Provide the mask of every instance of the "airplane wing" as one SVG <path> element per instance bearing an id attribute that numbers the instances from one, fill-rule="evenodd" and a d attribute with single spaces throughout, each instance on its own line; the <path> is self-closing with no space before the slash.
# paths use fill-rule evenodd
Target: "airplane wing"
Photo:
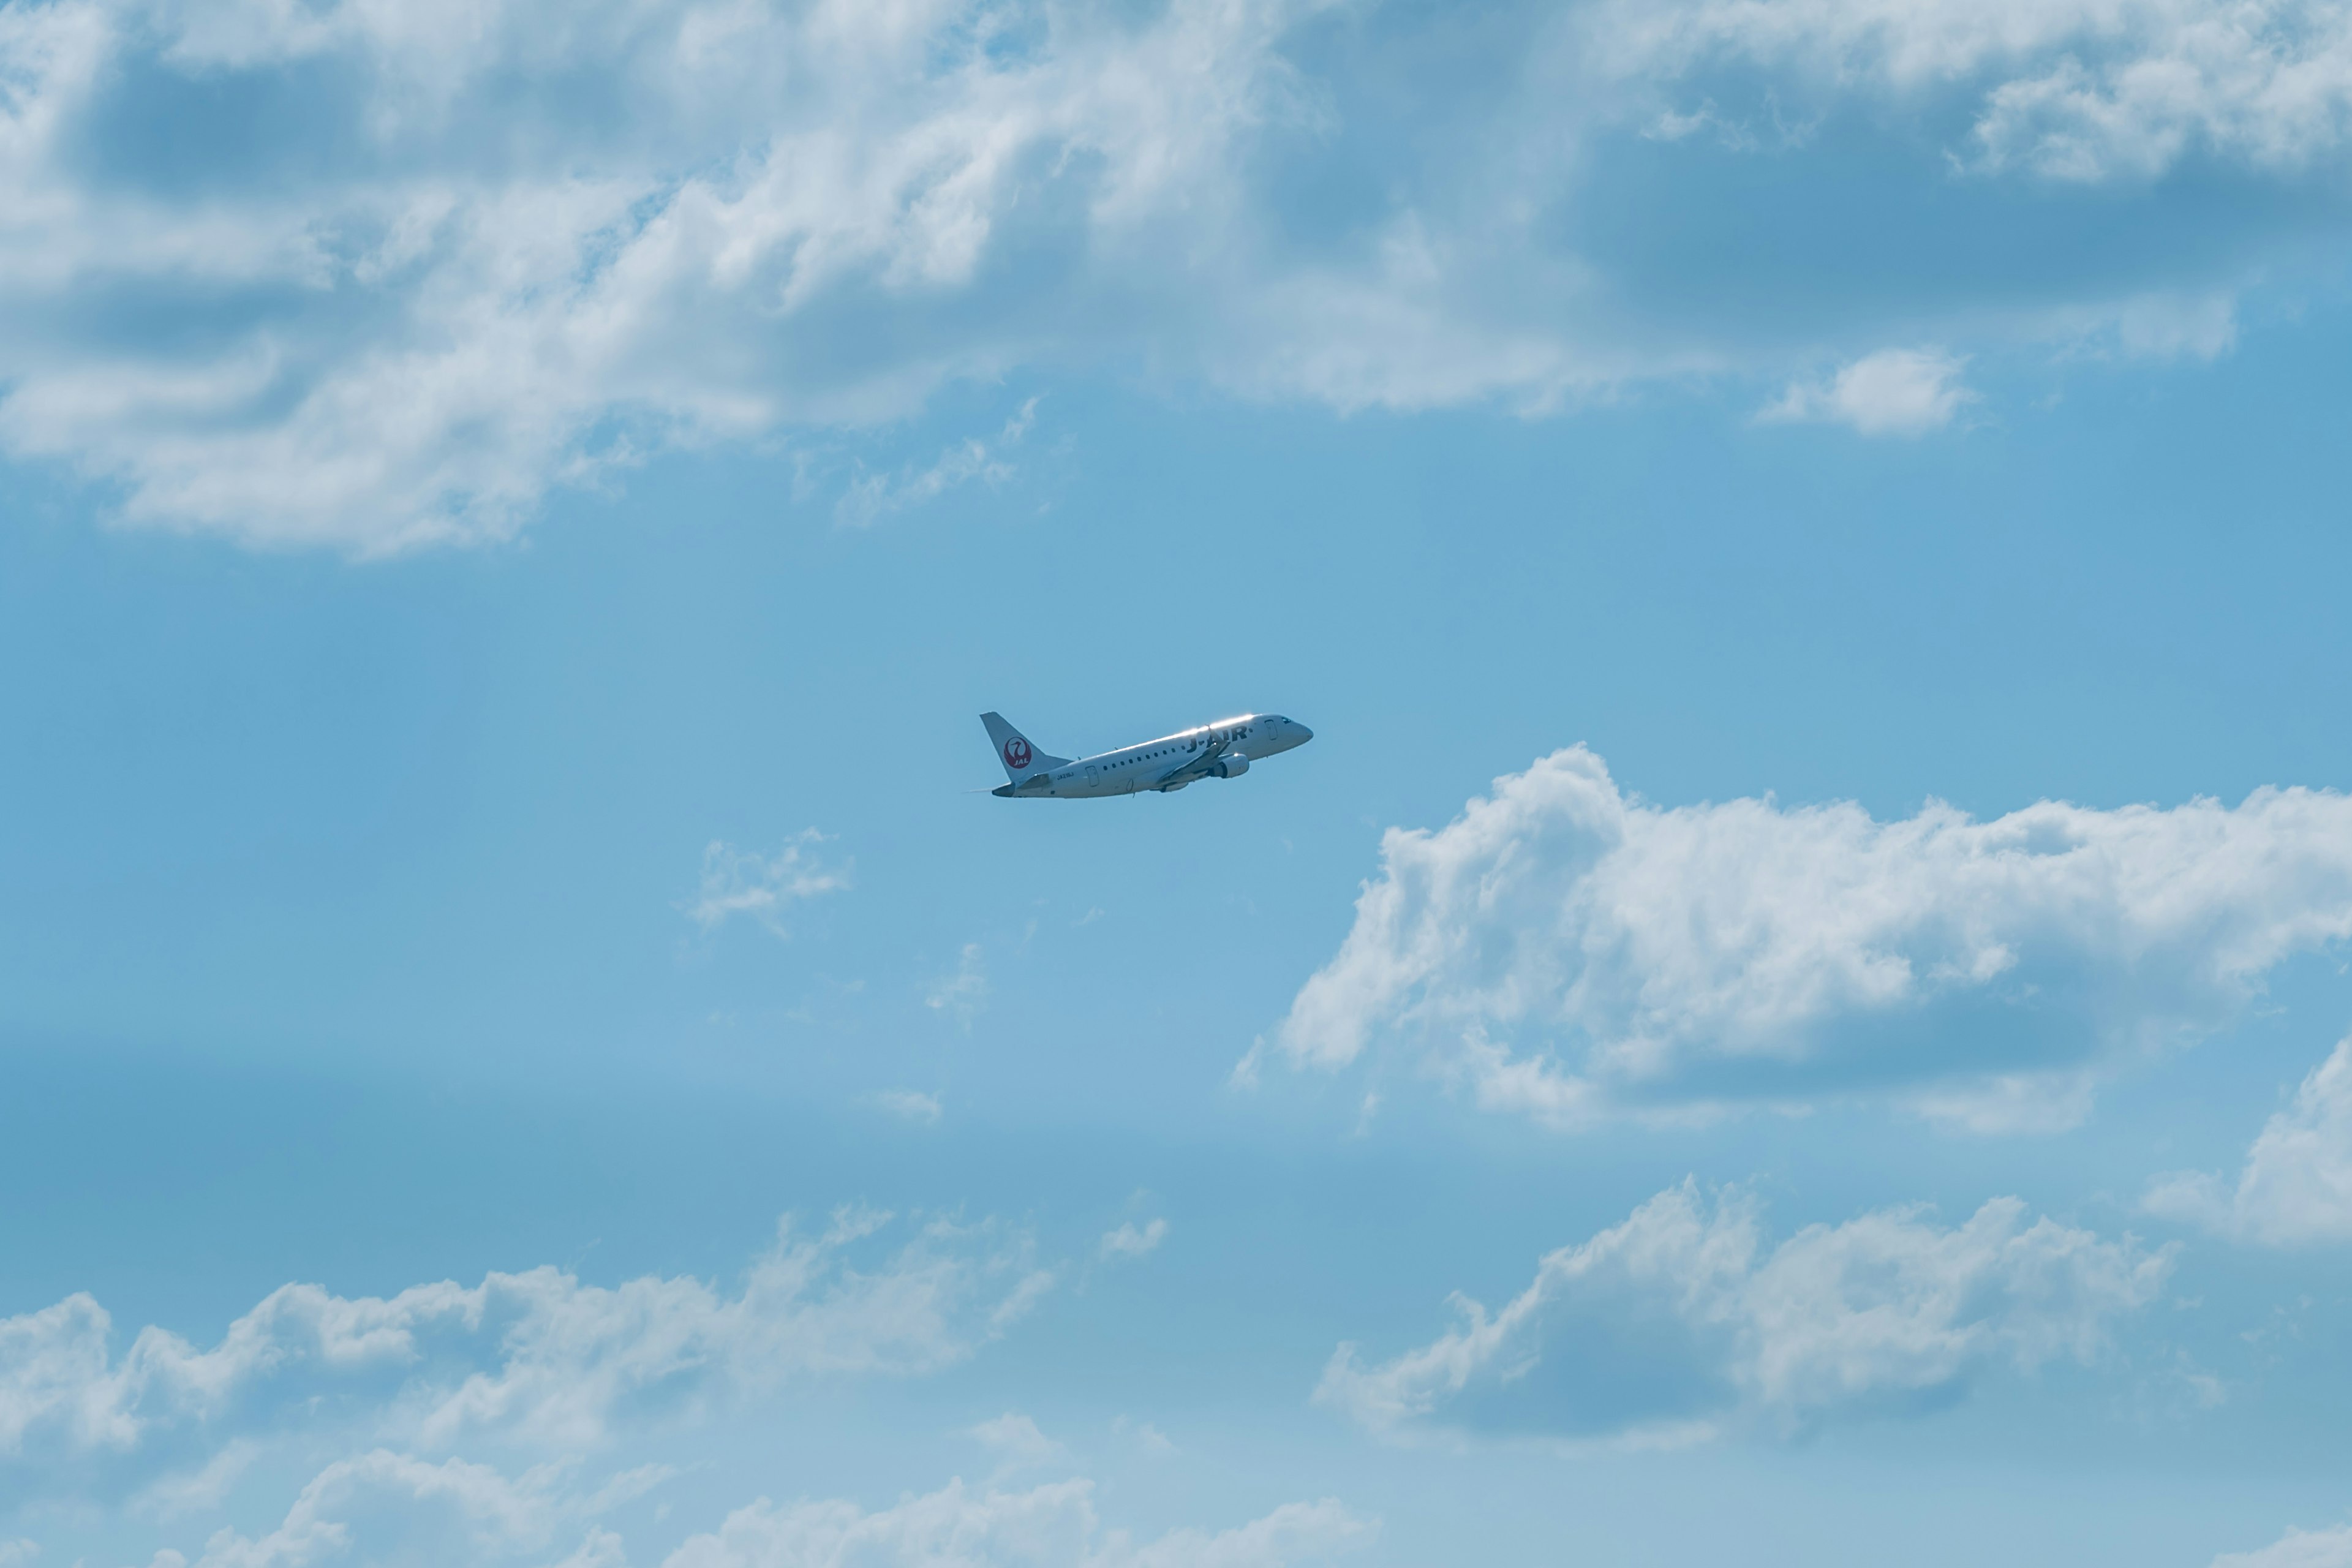
<path id="1" fill-rule="evenodd" d="M 1161 789 L 1207 775 L 1209 768 L 1230 746 L 1230 741 L 1220 740 L 1208 743 L 1201 752 L 1154 781 L 1153 788 Z"/>

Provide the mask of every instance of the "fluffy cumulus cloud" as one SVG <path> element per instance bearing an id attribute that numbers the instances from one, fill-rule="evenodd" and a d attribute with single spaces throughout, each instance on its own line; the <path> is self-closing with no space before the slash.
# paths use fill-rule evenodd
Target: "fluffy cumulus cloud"
<path id="1" fill-rule="evenodd" d="M 2147 1194 L 2147 1207 L 2156 1214 L 2200 1225 L 2237 1239 L 2276 1247 L 2352 1243 L 2352 1039 L 2346 1040 L 2303 1081 L 2291 1106 L 2272 1117 L 2252 1143 L 2234 1190 L 2210 1174 L 2186 1172 L 2159 1179 Z"/>
<path id="2" fill-rule="evenodd" d="M 763 1501 L 733 1513 L 712 1533 L 692 1537 L 666 1561 L 665 1568 L 1270 1568 L 1326 1562 L 1370 1540 L 1372 1526 L 1333 1500 L 1285 1505 L 1252 1522 L 1220 1532 L 1183 1530 L 1145 1541 L 1098 1526 L 1090 1482 L 1077 1479 L 1019 1492 L 972 1489 L 958 1483 L 870 1513 L 845 1500 L 777 1506 Z"/>
<path id="3" fill-rule="evenodd" d="M 2261 232 L 2216 252 L 2210 212 L 2048 206 L 1999 220 L 2042 225 L 1988 292 L 1900 263 L 1990 222 L 1969 192 L 1994 181 L 2145 181 L 2194 154 L 2242 178 L 2284 181 L 2341 159 L 2352 22 L 2324 0 L 2079 0 L 1893 5 L 1879 0 L 1629 0 L 1486 7 L 1474 28 L 1423 6 L 1304 0 L 1184 0 L 1102 8 L 1036 0 L 494 0 L 465 6 L 352 0 L 29 0 L 0 9 L 0 449 L 89 475 L 125 521 L 364 554 L 510 535 L 556 485 L 597 484 L 656 452 L 717 442 L 785 441 L 908 416 L 944 384 L 1071 371 L 1194 378 L 1245 395 L 1409 408 L 1486 399 L 1536 410 L 1634 378 L 1730 370 L 1769 375 L 1953 321 L 2011 339 L 2116 331 L 2141 298 L 2220 298 L 2260 273 Z M 1792 158 L 1889 113 L 1927 128 L 1900 204 L 1863 190 L 1849 224 L 1812 206 L 1707 200 L 1727 149 Z M 993 434 L 847 478 L 835 515 L 863 524 L 965 484 L 1003 482 L 1026 416 Z M 1954 385 L 1867 357 L 1818 395 L 1821 409 L 1934 410 Z M 2130 268 L 2095 261 L 2076 227 L 2141 223 Z M 1870 224 L 1875 264 L 1839 237 Z"/>
<path id="4" fill-rule="evenodd" d="M 1923 1407 L 1957 1398 L 1973 1377 L 2000 1368 L 2029 1371 L 2061 1358 L 2089 1362 L 2106 1346 L 2112 1324 L 2152 1300 L 2169 1268 L 2169 1255 L 2028 1215 L 2017 1199 L 1995 1199 L 1954 1228 L 1913 1209 L 1877 1212 L 1839 1226 L 1812 1226 L 1768 1248 L 1755 1202 L 1735 1192 L 1708 1198 L 1689 1183 L 1647 1201 L 1622 1225 L 1544 1258 L 1532 1285 L 1496 1312 L 1456 1296 L 1461 1325 L 1424 1346 L 1381 1363 L 1363 1365 L 1355 1346 L 1341 1346 L 1326 1371 L 1318 1397 L 1376 1431 L 1397 1434 L 1433 1429 L 1642 1444 L 1686 1442 L 1737 1429 L 1790 1434 L 1844 1416 Z"/>
<path id="5" fill-rule="evenodd" d="M 115 1491 L 240 1457 L 239 1445 L 291 1429 L 350 1428 L 430 1451 L 484 1436 L 573 1453 L 599 1445 L 610 1430 L 679 1417 L 713 1400 L 810 1377 L 923 1373 L 958 1361 L 1014 1322 L 1052 1283 L 1024 1239 L 989 1226 L 934 1221 L 860 1267 L 890 1216 L 851 1209 L 818 1236 L 800 1237 L 788 1226 L 732 1292 L 692 1278 L 647 1277 L 601 1288 L 552 1267 L 488 1277 L 480 1285 L 423 1284 L 387 1299 L 338 1297 L 311 1285 L 289 1285 L 272 1293 L 207 1349 L 155 1326 L 142 1330 L 117 1356 L 110 1316 L 86 1294 L 0 1322 L 0 1472 L 50 1487 Z"/>
<path id="6" fill-rule="evenodd" d="M 1298 1065 L 1336 1070 L 1386 1040 L 1404 1043 L 1487 1106 L 1570 1128 L 1625 1114 L 1681 1117 L 1752 1104 L 1805 1105 L 1837 1097 L 1874 1097 L 1983 1130 L 2052 1126 L 2079 1119 L 2099 1078 L 2138 1058 L 2192 1042 L 2236 1016 L 2282 960 L 2352 936 L 2352 797 L 2299 788 L 2259 790 L 2242 803 L 2095 810 L 2047 801 L 1986 823 L 1933 802 L 1911 819 L 1881 823 L 1850 802 L 1790 809 L 1759 798 L 1668 809 L 1624 795 L 1598 757 L 1580 746 L 1541 758 L 1438 831 L 1391 829 L 1341 950 L 1302 987 L 1273 1046 Z"/>
<path id="7" fill-rule="evenodd" d="M 1864 435 L 1916 436 L 1948 425 L 1973 395 L 1960 384 L 1961 363 L 1947 354 L 1927 351 L 1885 350 L 1844 365 L 1826 384 L 1792 384 L 1780 399 L 1759 415 L 1766 422 L 1816 421 L 1845 424 Z"/>

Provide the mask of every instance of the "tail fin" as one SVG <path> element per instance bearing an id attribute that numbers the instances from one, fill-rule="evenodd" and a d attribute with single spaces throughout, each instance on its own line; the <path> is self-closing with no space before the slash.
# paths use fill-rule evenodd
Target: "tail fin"
<path id="1" fill-rule="evenodd" d="M 981 716 L 1011 781 L 1016 787 L 1034 775 L 1067 763 L 1069 759 L 1049 755 L 1034 748 L 1031 742 L 999 714 L 992 711 Z"/>

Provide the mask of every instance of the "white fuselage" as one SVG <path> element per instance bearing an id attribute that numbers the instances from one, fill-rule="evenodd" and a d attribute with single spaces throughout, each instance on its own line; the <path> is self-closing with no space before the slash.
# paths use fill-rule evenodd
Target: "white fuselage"
<path id="1" fill-rule="evenodd" d="M 1229 777 L 1246 770 L 1247 764 L 1295 748 L 1313 737 L 1307 727 L 1278 715 L 1246 714 L 1124 748 L 1071 761 L 1029 777 L 1018 787 L 997 791 L 1001 794 L 1055 798 L 1081 798 L 1180 789 L 1202 777 Z"/>

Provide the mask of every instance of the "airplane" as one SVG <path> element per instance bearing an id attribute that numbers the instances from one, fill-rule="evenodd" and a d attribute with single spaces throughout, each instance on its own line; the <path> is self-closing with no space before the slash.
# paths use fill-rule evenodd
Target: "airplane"
<path id="1" fill-rule="evenodd" d="M 997 796 L 1021 798 L 1083 798 L 1181 790 L 1200 778 L 1239 778 L 1255 761 L 1300 746 L 1314 737 L 1309 728 L 1280 715 L 1244 714 L 1119 750 L 1076 760 L 1045 754 L 998 713 L 980 715 L 1011 782 L 988 792 Z"/>

